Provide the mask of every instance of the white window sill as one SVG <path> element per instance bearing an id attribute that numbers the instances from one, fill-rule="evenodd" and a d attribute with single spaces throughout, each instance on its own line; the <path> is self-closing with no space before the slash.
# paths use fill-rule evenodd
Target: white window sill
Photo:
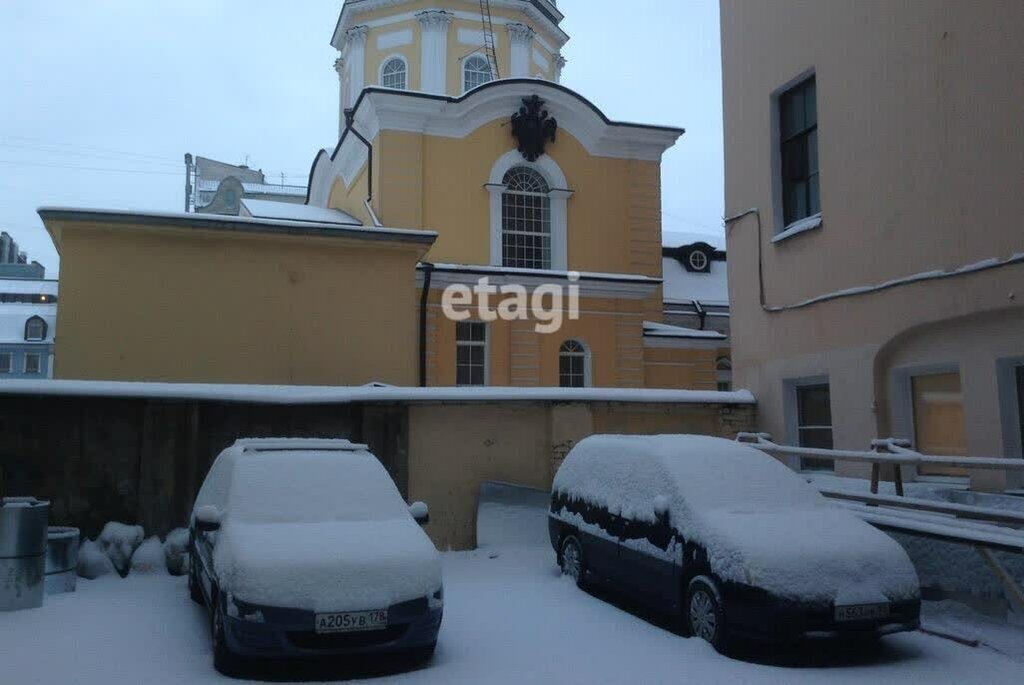
<path id="1" fill-rule="evenodd" d="M 773 244 L 787 239 L 799 234 L 820 228 L 822 225 L 822 214 L 819 213 L 797 221 L 790 224 L 781 232 L 774 236 L 771 240 Z"/>

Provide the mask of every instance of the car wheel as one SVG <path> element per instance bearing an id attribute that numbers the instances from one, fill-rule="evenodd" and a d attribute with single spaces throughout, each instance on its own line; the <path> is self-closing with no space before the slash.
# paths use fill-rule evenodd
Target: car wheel
<path id="1" fill-rule="evenodd" d="M 226 639 L 223 613 L 219 605 L 221 603 L 215 601 L 211 611 L 211 634 L 214 663 L 214 668 L 223 675 L 231 676 L 238 673 L 239 662 L 237 657 L 232 653 L 228 647 Z"/>
<path id="2" fill-rule="evenodd" d="M 188 587 L 191 600 L 197 604 L 204 605 L 204 600 L 194 566 L 194 564 L 190 564 L 188 572 Z"/>
<path id="3" fill-rule="evenodd" d="M 579 588 L 584 586 L 586 580 L 587 570 L 582 545 L 576 537 L 571 535 L 566 537 L 563 541 L 561 549 L 561 569 L 563 574 L 568 576 L 574 580 Z"/>
<path id="4" fill-rule="evenodd" d="M 697 576 L 691 580 L 688 587 L 686 607 L 686 618 L 690 634 L 709 642 L 720 654 L 725 652 L 727 641 L 727 628 L 725 624 L 724 608 L 717 584 L 709 576 Z"/>

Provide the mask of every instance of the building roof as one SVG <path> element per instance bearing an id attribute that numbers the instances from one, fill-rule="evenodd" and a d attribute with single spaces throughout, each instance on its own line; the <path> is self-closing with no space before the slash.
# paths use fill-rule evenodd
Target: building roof
<path id="1" fill-rule="evenodd" d="M 0 293 L 17 294 L 48 295 L 58 295 L 58 281 L 52 279 L 0 278 Z"/>
<path id="2" fill-rule="evenodd" d="M 278 219 L 307 222 L 362 226 L 362 221 L 340 210 L 293 203 L 250 199 L 246 198 L 241 201 L 245 211 L 253 218 Z"/>
<path id="3" fill-rule="evenodd" d="M 186 229 L 199 229 L 238 232 L 265 233 L 354 239 L 373 241 L 391 241 L 432 245 L 437 237 L 437 232 L 387 228 L 369 228 L 336 224 L 195 213 L 180 213 L 58 207 L 42 207 L 37 210 L 60 252 L 60 228 L 52 223 L 64 221 L 172 227 Z"/>
<path id="4" fill-rule="evenodd" d="M 696 339 L 711 340 L 724 340 L 728 337 L 724 334 L 713 330 L 701 330 L 666 324 L 648 321 L 643 321 L 644 337 L 663 338 Z"/>

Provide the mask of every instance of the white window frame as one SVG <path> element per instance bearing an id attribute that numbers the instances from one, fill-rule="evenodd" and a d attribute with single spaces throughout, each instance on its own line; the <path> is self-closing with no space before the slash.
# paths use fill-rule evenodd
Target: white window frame
<path id="1" fill-rule="evenodd" d="M 592 387 L 591 370 L 591 348 L 582 340 L 578 338 L 567 338 L 559 344 L 558 360 L 559 364 L 558 371 L 559 387 L 578 387 L 576 386 L 562 386 L 561 360 L 564 354 L 583 358 L 583 387 Z M 574 342 L 581 346 L 582 352 L 565 353 L 562 349 L 567 342 Z"/>
<path id="2" fill-rule="evenodd" d="M 456 327 L 455 385 L 459 387 L 485 387 L 490 386 L 490 350 L 491 328 L 486 322 L 472 320 L 468 320 L 463 322 L 454 322 Z M 480 347 L 483 349 L 484 369 L 483 377 L 484 375 L 483 385 L 469 384 L 459 384 L 458 379 L 459 362 L 458 359 L 458 349 L 461 347 Z M 463 341 L 458 338 L 458 324 L 463 323 L 474 324 L 483 326 L 484 332 L 484 339 L 482 342 L 478 341 Z"/>
<path id="3" fill-rule="evenodd" d="M 13 373 L 14 369 L 14 353 L 9 351 L 0 352 L 0 359 L 6 357 L 7 361 L 6 367 L 0 365 L 0 375 L 8 375 Z"/>
<path id="4" fill-rule="evenodd" d="M 531 167 L 519 166 L 512 169 L 507 173 L 526 177 L 519 187 L 513 189 L 507 185 L 502 197 L 502 252 L 503 266 L 518 268 L 551 269 L 551 223 L 550 190 L 544 177 Z M 506 243 L 510 243 L 516 253 L 521 251 L 521 255 L 512 254 L 512 259 L 529 263 L 507 264 Z M 510 208 L 514 216 L 506 217 L 505 211 Z M 533 189 L 534 184 L 542 186 Z"/>
<path id="5" fill-rule="evenodd" d="M 395 53 L 382 60 L 378 72 L 378 84 L 382 87 L 394 88 L 397 90 L 410 90 L 410 72 L 408 62 L 404 55 L 399 53 Z M 399 89 L 392 86 L 386 86 L 384 83 L 384 70 L 387 65 L 396 60 L 402 63 L 404 71 L 404 87 Z"/>
<path id="6" fill-rule="evenodd" d="M 45 321 L 41 317 L 33 316 L 28 319 L 25 324 L 25 337 L 26 341 L 41 341 L 45 340 L 47 333 L 47 326 Z M 29 335 L 29 329 L 31 324 L 38 324 L 41 328 L 41 336 L 33 336 Z"/>
<path id="7" fill-rule="evenodd" d="M 515 166 L 524 166 L 537 171 L 546 181 L 550 190 L 548 194 L 550 201 L 550 261 L 552 270 L 563 271 L 568 269 L 567 241 L 568 201 L 574 191 L 568 189 L 566 178 L 558 164 L 548 155 L 544 155 L 534 162 L 528 162 L 517 149 L 512 149 L 501 156 L 492 167 L 488 181 L 485 187 L 490 194 L 490 266 L 502 266 L 502 239 L 503 233 L 502 210 L 502 196 L 505 191 L 503 181 L 506 173 Z"/>
<path id="8" fill-rule="evenodd" d="M 783 182 L 781 133 L 782 129 L 781 116 L 781 96 L 816 75 L 815 68 L 808 68 L 774 90 L 770 95 L 771 139 L 772 193 L 772 218 L 771 243 L 777 244 L 792 236 L 822 227 L 822 212 L 817 213 L 786 226 L 784 218 Z M 820 165 L 820 146 L 819 148 L 819 167 Z"/>
<path id="9" fill-rule="evenodd" d="M 823 426 L 801 426 L 799 416 L 799 390 L 806 387 L 825 385 L 829 387 L 831 425 L 826 427 L 831 431 L 833 440 L 833 449 L 835 445 L 835 413 L 832 409 L 831 381 L 829 375 L 817 375 L 783 380 L 784 405 L 787 433 L 787 442 L 793 446 L 800 446 L 800 429 L 819 428 L 827 428 Z M 798 457 L 786 457 L 785 462 L 793 469 L 797 471 L 804 471 L 802 459 Z M 812 469 L 817 472 L 825 469 Z"/>
<path id="10" fill-rule="evenodd" d="M 462 92 L 464 93 L 481 86 L 494 80 L 494 74 L 490 62 L 486 56 L 475 53 L 468 56 L 463 63 L 462 68 Z M 468 84 L 468 79 L 469 67 L 470 61 L 480 60 L 485 63 L 487 67 L 487 80 L 470 88 Z M 484 72 L 478 70 L 474 70 L 474 74 L 480 74 Z"/>
<path id="11" fill-rule="evenodd" d="M 709 267 L 709 260 L 706 254 L 700 250 L 693 250 L 688 257 L 689 264 L 696 272 L 703 272 Z M 700 264 L 695 264 L 694 260 L 699 257 Z"/>
<path id="12" fill-rule="evenodd" d="M 26 374 L 38 375 L 42 373 L 42 357 L 41 353 L 35 352 L 28 352 L 24 354 L 23 369 L 23 373 Z M 36 369 L 33 371 L 29 371 L 29 358 L 36 358 Z"/>

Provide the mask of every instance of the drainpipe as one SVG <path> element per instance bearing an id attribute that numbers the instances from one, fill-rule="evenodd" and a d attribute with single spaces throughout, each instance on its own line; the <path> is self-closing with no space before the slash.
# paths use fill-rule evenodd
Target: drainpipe
<path id="1" fill-rule="evenodd" d="M 353 126 L 354 120 L 354 109 L 348 108 L 344 110 L 345 124 L 345 128 L 342 134 L 342 140 L 348 132 L 352 132 L 366 147 L 368 156 L 367 167 L 368 195 L 364 201 L 364 205 L 368 212 L 375 227 L 381 227 L 382 225 L 372 208 L 371 203 L 373 195 L 373 145 Z"/>
<path id="2" fill-rule="evenodd" d="M 427 322 L 427 304 L 434 264 L 427 262 L 422 262 L 424 273 L 424 280 L 421 294 L 419 318 L 419 381 L 420 387 L 427 387 L 427 353 L 426 344 Z"/>

